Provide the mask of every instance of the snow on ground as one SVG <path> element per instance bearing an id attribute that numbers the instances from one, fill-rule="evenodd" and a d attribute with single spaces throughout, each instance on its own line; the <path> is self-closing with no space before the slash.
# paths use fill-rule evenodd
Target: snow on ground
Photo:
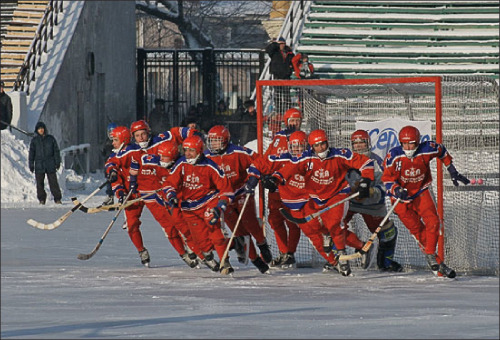
<path id="1" fill-rule="evenodd" d="M 143 267 L 126 231 L 121 228 L 123 217 L 119 217 L 97 253 L 91 259 L 84 261 L 77 259 L 77 254 L 91 252 L 114 217 L 114 212 L 90 214 L 77 211 L 55 230 L 39 230 L 25 223 L 31 218 L 44 223 L 53 222 L 72 208 L 70 196 L 84 198 L 102 182 L 102 174 L 95 174 L 85 179 L 69 172 L 70 183 L 83 179 L 86 188 L 78 190 L 64 189 L 63 206 L 57 206 L 51 202 L 39 207 L 34 190 L 34 176 L 27 171 L 27 145 L 2 130 L 1 187 L 1 338 L 89 338 L 93 339 L 110 338 L 345 338 L 474 338 L 495 339 L 499 338 L 499 277 L 460 276 L 453 280 L 433 277 L 428 270 L 391 274 L 355 269 L 352 278 L 331 273 L 323 274 L 319 268 L 273 269 L 270 275 L 262 275 L 252 265 L 246 266 L 237 262 L 231 252 L 231 261 L 236 270 L 233 277 L 223 276 L 206 268 L 191 269 L 181 261 L 148 211 L 144 212 L 141 226 L 145 244 L 151 253 L 152 269 Z M 104 198 L 104 190 L 88 202 L 88 206 L 98 205 Z"/>

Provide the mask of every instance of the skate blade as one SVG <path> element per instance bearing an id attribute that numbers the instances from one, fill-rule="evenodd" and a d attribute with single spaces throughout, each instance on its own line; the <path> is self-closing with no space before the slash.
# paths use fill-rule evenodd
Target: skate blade
<path id="1" fill-rule="evenodd" d="M 296 269 L 297 267 L 297 265 L 295 264 L 285 264 L 280 266 L 282 267 L 280 268 L 285 269 Z"/>

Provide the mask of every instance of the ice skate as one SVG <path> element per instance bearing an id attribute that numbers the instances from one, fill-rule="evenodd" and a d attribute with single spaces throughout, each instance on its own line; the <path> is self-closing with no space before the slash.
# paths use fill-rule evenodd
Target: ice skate
<path id="1" fill-rule="evenodd" d="M 259 257 L 256 258 L 256 259 L 252 261 L 252 262 L 257 269 L 263 274 L 269 274 L 269 266 Z"/>
<path id="2" fill-rule="evenodd" d="M 350 266 L 349 261 L 345 261 L 339 260 L 339 262 L 337 266 L 339 273 L 340 273 L 344 276 L 348 276 L 351 274 L 351 270 Z M 344 250 L 338 250 L 338 254 L 341 255 L 346 255 L 346 251 Z"/>
<path id="3" fill-rule="evenodd" d="M 221 265 L 220 270 L 221 274 L 226 275 L 232 274 L 234 271 L 234 270 L 230 263 L 228 258 L 227 257 L 224 261 L 223 265 Z"/>
<path id="4" fill-rule="evenodd" d="M 272 260 L 269 264 L 270 267 L 278 267 L 283 263 L 284 259 L 287 254 L 283 253 L 280 252 L 280 253 L 276 258 Z"/>
<path id="5" fill-rule="evenodd" d="M 456 277 L 456 273 L 453 269 L 449 268 L 446 264 L 442 263 L 439 266 L 438 272 L 445 276 L 449 278 L 454 278 Z"/>
<path id="6" fill-rule="evenodd" d="M 145 247 L 143 250 L 139 252 L 139 254 L 141 261 L 142 264 L 147 267 L 150 267 L 150 258 L 148 250 Z"/>
<path id="7" fill-rule="evenodd" d="M 181 255 L 180 256 L 185 263 L 191 268 L 195 268 L 198 264 L 197 258 L 196 254 L 192 253 L 190 254 L 186 252 L 187 253 L 185 253 Z M 189 255 L 193 254 L 194 255 L 194 259 L 192 256 Z"/>
<path id="8" fill-rule="evenodd" d="M 326 262 L 323 266 L 322 272 L 325 273 L 329 273 L 334 271 L 338 273 L 339 272 L 338 265 L 334 265 L 328 262 Z"/>
<path id="9" fill-rule="evenodd" d="M 294 253 L 288 253 L 286 254 L 285 254 L 284 258 L 281 264 L 281 267 L 285 269 L 290 268 L 296 268 L 296 261 L 294 255 Z"/>
<path id="10" fill-rule="evenodd" d="M 434 254 L 426 254 L 426 259 L 429 266 L 432 271 L 436 274 L 439 269 L 439 265 Z"/>
<path id="11" fill-rule="evenodd" d="M 260 251 L 261 256 L 264 261 L 264 262 L 269 263 L 273 260 L 272 258 L 272 254 L 266 239 L 265 241 L 264 239 L 263 243 L 257 245 Z"/>
<path id="12" fill-rule="evenodd" d="M 213 271 L 215 272 L 219 271 L 219 264 L 214 258 L 214 256 L 212 252 L 208 253 L 204 253 L 204 258 L 203 263 Z"/>
<path id="13" fill-rule="evenodd" d="M 395 261 L 391 261 L 389 265 L 380 268 L 381 271 L 396 272 L 401 272 L 403 271 L 403 267 L 397 262 Z"/>

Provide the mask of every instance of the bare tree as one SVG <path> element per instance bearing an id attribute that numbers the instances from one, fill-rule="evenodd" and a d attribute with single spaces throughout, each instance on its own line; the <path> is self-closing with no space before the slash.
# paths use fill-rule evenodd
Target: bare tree
<path id="1" fill-rule="evenodd" d="M 184 0 L 171 1 L 161 0 L 159 1 L 136 1 L 136 9 L 146 14 L 175 25 L 178 31 L 158 21 L 152 21 L 152 25 L 156 24 L 158 28 L 158 44 L 165 38 L 159 35 L 160 28 L 164 28 L 162 33 L 171 37 L 177 34 L 182 35 L 186 48 L 223 47 L 253 47 L 267 43 L 267 36 L 261 25 L 261 20 L 267 16 L 272 6 L 272 2 L 263 0 L 251 1 L 224 1 L 216 0 L 206 1 Z M 261 34 L 261 39 L 256 39 L 256 35 Z"/>

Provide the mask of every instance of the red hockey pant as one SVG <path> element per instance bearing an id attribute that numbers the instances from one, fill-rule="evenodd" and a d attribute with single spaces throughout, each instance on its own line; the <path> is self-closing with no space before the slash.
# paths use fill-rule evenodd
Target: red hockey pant
<path id="1" fill-rule="evenodd" d="M 220 259 L 223 257 L 228 241 L 223 234 L 220 228 L 220 224 L 210 225 L 205 219 L 206 211 L 207 211 L 213 208 L 217 205 L 217 200 L 212 200 L 203 206 L 195 210 L 183 210 L 182 213 L 185 221 L 188 226 L 194 241 L 202 252 L 207 253 L 215 249 Z"/>
<path id="2" fill-rule="evenodd" d="M 400 202 L 395 208 L 394 211 L 405 226 L 417 239 L 423 246 L 426 254 L 435 254 L 439 235 L 439 229 L 440 223 L 435 203 L 428 189 L 426 190 L 409 203 Z M 393 205 L 395 200 L 391 198 Z"/>
<path id="3" fill-rule="evenodd" d="M 345 249 L 346 243 L 346 228 L 342 222 L 347 212 L 349 205 L 348 201 L 325 212 L 320 215 L 324 225 L 329 232 L 337 249 Z M 311 199 L 304 207 L 304 214 L 309 215 L 325 208 L 347 197 L 347 194 L 337 194 L 331 198 L 323 205 L 319 206 Z"/>
<path id="4" fill-rule="evenodd" d="M 303 224 L 298 225 L 302 231 L 309 239 L 315 248 L 322 257 L 326 260 L 333 265 L 336 265 L 337 263 L 333 254 L 333 252 L 326 254 L 323 247 L 323 234 L 327 234 L 330 232 L 318 221 L 317 217 L 308 222 Z M 300 210 L 291 210 L 285 207 L 292 216 L 298 218 L 302 218 L 307 215 L 304 209 Z"/>
<path id="5" fill-rule="evenodd" d="M 185 252 L 184 243 L 177 229 L 176 229 L 172 219 L 165 207 L 159 204 L 155 201 L 149 201 L 145 202 L 139 202 L 125 209 L 128 228 L 128 233 L 131 240 L 138 251 L 144 250 L 142 235 L 140 229 L 141 222 L 140 219 L 145 204 L 155 219 L 157 220 L 163 229 L 166 236 L 174 248 L 179 254 L 183 254 Z"/>
<path id="6" fill-rule="evenodd" d="M 285 207 L 282 202 L 278 192 L 268 193 L 268 206 L 269 210 L 268 221 L 274 231 L 278 248 L 281 253 L 295 253 L 300 239 L 301 233 L 300 228 L 295 224 L 287 221 L 285 226 L 285 219 L 279 211 L 279 208 L 283 208 Z"/>

